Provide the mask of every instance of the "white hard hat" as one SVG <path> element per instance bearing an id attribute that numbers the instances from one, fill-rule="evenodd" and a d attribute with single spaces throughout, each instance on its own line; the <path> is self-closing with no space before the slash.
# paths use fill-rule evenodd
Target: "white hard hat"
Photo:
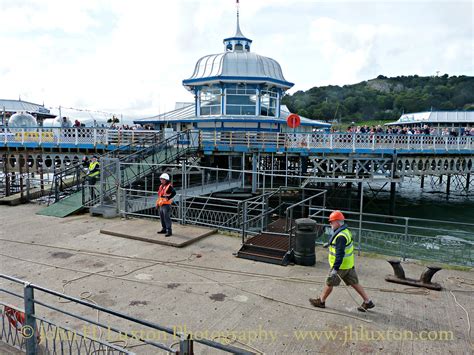
<path id="1" fill-rule="evenodd" d="M 164 173 L 160 175 L 160 179 L 164 179 L 168 181 L 170 181 L 170 176 L 166 173 Z"/>

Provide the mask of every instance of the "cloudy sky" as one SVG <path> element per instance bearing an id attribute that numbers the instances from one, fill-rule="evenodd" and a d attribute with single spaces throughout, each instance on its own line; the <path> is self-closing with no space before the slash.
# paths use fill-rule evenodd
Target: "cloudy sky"
<path id="1" fill-rule="evenodd" d="M 196 62 L 202 56 L 223 51 L 222 39 L 235 34 L 235 0 L 178 0 L 166 1 L 142 0 L 0 0 L 0 98 L 25 100 L 51 107 L 61 106 L 117 113 L 129 117 L 147 117 L 173 109 L 176 101 L 193 101 L 192 96 L 181 86 L 181 81 L 191 76 Z M 350 84 L 373 78 L 380 74 L 387 76 L 418 74 L 474 75 L 473 1 L 392 1 L 240 0 L 241 31 L 253 40 L 252 51 L 275 59 L 281 64 L 286 80 L 296 83 L 291 92 L 308 89 L 314 86 Z"/>

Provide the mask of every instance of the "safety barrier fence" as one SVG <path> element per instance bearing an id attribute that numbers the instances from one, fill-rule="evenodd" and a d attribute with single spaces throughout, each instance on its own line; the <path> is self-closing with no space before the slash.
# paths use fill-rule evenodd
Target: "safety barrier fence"
<path id="1" fill-rule="evenodd" d="M 342 211 L 346 218 L 347 223 L 351 231 L 358 250 L 396 256 L 402 259 L 418 259 L 474 267 L 474 241 L 473 236 L 474 224 L 435 220 L 404 217 L 348 211 Z M 326 241 L 331 233 L 327 219 L 332 210 L 314 206 L 310 212 L 310 217 L 317 221 L 318 225 L 326 230 L 326 238 L 317 242 L 321 244 Z"/>
<path id="2" fill-rule="evenodd" d="M 242 205 L 243 201 L 233 199 L 217 198 L 206 196 L 193 196 L 178 194 L 174 197 L 171 207 L 171 219 L 182 224 L 200 225 L 223 230 L 240 231 L 242 223 Z M 159 218 L 159 211 L 156 207 L 156 191 L 146 191 L 121 188 L 122 204 L 119 213 L 125 216 L 130 216 L 152 218 Z M 253 201 L 249 201 L 249 205 L 253 207 L 251 212 L 254 216 L 260 216 L 261 208 L 261 203 Z M 252 223 L 247 223 L 247 228 L 258 228 L 262 222 L 260 217 Z"/>
<path id="3" fill-rule="evenodd" d="M 253 354 L 245 350 L 201 337 L 193 337 L 177 328 L 164 326 L 145 320 L 136 318 L 120 312 L 34 284 L 8 275 L 0 274 L 2 281 L 0 304 L 3 308 L 0 317 L 0 340 L 31 355 L 38 354 L 135 354 L 135 351 L 145 354 L 167 353 L 184 355 L 211 349 L 237 354 Z M 23 309 L 12 305 L 19 302 L 23 303 Z M 102 314 L 93 319 L 90 314 Z M 75 326 L 64 326 L 67 322 Z"/>
<path id="4" fill-rule="evenodd" d="M 301 189 L 305 194 L 303 194 L 303 199 L 302 200 L 287 207 L 285 211 L 286 223 L 286 231 L 289 235 L 290 241 L 290 248 L 295 248 L 295 232 L 294 227 L 295 213 L 297 209 L 300 210 L 300 217 L 307 216 L 310 212 L 313 213 L 312 218 L 322 215 L 322 211 L 314 211 L 314 206 L 318 204 L 319 201 L 321 201 L 321 206 L 326 206 L 326 196 L 327 192 L 326 190 L 310 189 Z M 316 232 L 318 237 L 320 233 L 321 228 Z M 307 194 L 311 194 L 311 196 L 304 198 Z"/>
<path id="5" fill-rule="evenodd" d="M 244 199 L 236 200 L 206 196 L 187 198 L 185 194 L 178 194 L 172 207 L 172 215 L 175 221 L 206 226 L 223 230 L 240 231 L 243 243 L 251 236 L 266 230 L 266 226 L 277 216 L 286 218 L 287 227 L 284 234 L 293 235 L 293 221 L 297 218 L 309 216 L 318 222 L 318 237 L 328 227 L 327 218 L 331 211 L 325 208 L 326 202 L 326 190 L 304 189 L 289 186 L 276 189 L 263 188 L 259 185 L 261 195 Z M 422 259 L 469 266 L 474 265 L 474 242 L 472 238 L 474 230 L 474 224 L 364 213 L 344 211 L 359 250 L 397 256 L 403 258 Z M 158 218 L 158 211 L 155 207 L 156 191 L 147 191 L 128 189 L 121 189 L 122 206 L 120 212 L 126 215 L 145 216 Z M 292 203 L 281 198 L 291 190 L 298 191 L 299 201 Z M 325 238 L 320 238 L 316 241 L 321 244 L 329 237 L 328 233 Z"/>

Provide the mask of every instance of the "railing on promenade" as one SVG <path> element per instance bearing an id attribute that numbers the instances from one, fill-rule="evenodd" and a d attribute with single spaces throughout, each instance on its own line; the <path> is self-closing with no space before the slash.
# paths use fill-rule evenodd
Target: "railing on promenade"
<path id="1" fill-rule="evenodd" d="M 316 149 L 336 151 L 341 150 L 355 151 L 360 150 L 372 151 L 383 150 L 394 150 L 432 152 L 447 152 L 472 151 L 474 147 L 474 136 L 457 136 L 413 135 L 364 134 L 348 133 L 287 133 L 253 132 L 211 131 L 201 131 L 201 146 L 206 147 L 220 147 L 224 146 L 233 147 L 244 147 L 257 149 L 298 150 L 306 150 Z"/>
<path id="2" fill-rule="evenodd" d="M 139 347 L 140 353 L 155 354 L 165 352 L 173 354 L 192 354 L 194 349 L 197 354 L 210 348 L 236 354 L 253 354 L 246 350 L 201 337 L 193 339 L 191 335 L 181 331 L 183 327 L 169 327 L 135 317 L 77 298 L 11 276 L 0 274 L 1 284 L 0 292 L 2 296 L 0 303 L 2 307 L 0 318 L 0 340 L 25 352 L 29 355 L 42 354 L 134 354 L 134 350 Z M 21 303 L 23 308 L 11 305 Z M 103 317 L 97 316 L 100 311 Z M 74 325 L 64 326 L 68 323 Z"/>

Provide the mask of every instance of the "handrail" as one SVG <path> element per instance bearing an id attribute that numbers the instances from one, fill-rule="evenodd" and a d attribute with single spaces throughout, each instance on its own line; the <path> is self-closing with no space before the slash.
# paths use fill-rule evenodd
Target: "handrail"
<path id="1" fill-rule="evenodd" d="M 167 345 L 147 340 L 134 334 L 119 329 L 84 317 L 50 305 L 34 298 L 34 294 L 33 290 L 37 290 L 90 308 L 125 320 L 151 328 L 173 335 L 179 335 L 182 343 L 185 339 L 188 342 L 195 342 L 231 353 L 238 354 L 252 354 L 254 353 L 229 345 L 225 345 L 215 341 L 203 338 L 197 338 L 190 340 L 189 336 L 182 332 L 177 332 L 173 329 L 150 321 L 139 319 L 128 315 L 122 312 L 103 307 L 94 303 L 58 292 L 48 288 L 33 284 L 29 282 L 4 274 L 0 274 L 0 278 L 8 280 L 24 286 L 25 292 L 24 300 L 25 302 L 25 313 L 26 319 L 41 319 L 34 311 L 34 303 L 50 309 L 76 318 L 115 332 L 124 334 L 131 338 L 167 351 L 178 354 L 180 352 Z M 36 339 L 33 336 L 32 342 L 27 343 L 27 352 L 31 353 L 31 349 L 28 344 L 35 346 Z M 33 335 L 36 328 L 35 322 L 32 327 Z M 29 313 L 28 304 L 33 313 Z M 29 298 L 25 297 L 28 290 Z M 9 291 L 1 288 L 0 291 Z"/>
<path id="2" fill-rule="evenodd" d="M 269 146 L 281 150 L 309 150 L 314 149 L 328 151 L 343 151 L 354 152 L 358 150 L 371 151 L 383 150 L 396 151 L 408 151 L 419 150 L 423 152 L 448 152 L 471 151 L 473 147 L 474 136 L 456 136 L 414 135 L 386 134 L 339 133 L 299 132 L 290 133 L 272 132 L 264 132 L 202 131 L 202 143 L 203 147 L 214 146 L 227 146 L 231 147 L 242 146 L 256 148 L 263 146 Z"/>
<path id="3" fill-rule="evenodd" d="M 160 151 L 165 151 L 165 156 L 163 160 L 155 163 L 162 164 L 173 160 L 195 148 L 195 144 L 192 142 L 183 143 L 187 138 L 194 139 L 195 135 L 192 134 L 193 130 L 186 130 L 188 131 L 179 132 L 168 138 L 155 143 L 144 148 L 129 155 L 118 158 L 121 163 L 127 163 L 131 162 L 142 161 L 148 157 L 152 156 Z M 105 189 L 101 188 L 100 195 L 88 200 L 85 197 L 85 192 L 86 186 L 83 187 L 83 204 L 86 205 L 91 206 L 99 202 L 101 197 L 112 194 L 117 190 L 117 182 L 105 186 Z M 122 187 L 134 181 L 139 177 L 143 177 L 155 168 L 155 166 L 149 163 L 148 166 L 140 171 L 138 175 L 136 174 L 131 178 L 127 179 L 122 177 L 123 172 L 128 168 L 124 165 L 120 165 L 120 174 L 119 181 Z M 177 148 L 177 152 L 172 152 L 171 148 Z M 101 171 L 107 168 L 105 165 L 101 166 Z"/>
<path id="4" fill-rule="evenodd" d="M 221 131 L 203 131 L 199 132 L 201 140 L 199 145 L 204 147 L 222 145 L 233 147 L 240 146 L 249 148 L 270 147 L 280 150 L 315 150 L 344 151 L 353 152 L 358 150 L 371 151 L 384 150 L 409 152 L 416 150 L 423 152 L 470 152 L 474 147 L 474 136 L 451 136 L 418 134 L 420 135 L 355 133 L 351 132 L 330 133 L 324 132 L 247 132 Z M 27 144 L 35 144 L 39 146 L 51 145 L 55 146 L 68 145 L 77 146 L 84 144 L 94 147 L 101 145 L 123 147 L 150 134 L 154 135 L 158 131 L 140 130 L 119 130 L 104 128 L 58 128 L 31 127 L 33 128 L 8 128 L 1 134 L 0 144 L 8 145 Z"/>
<path id="5" fill-rule="evenodd" d="M 52 181 L 50 196 L 54 194 L 55 197 L 54 202 L 61 200 L 59 193 L 60 189 L 58 185 L 60 183 L 63 188 L 63 183 L 66 177 L 74 174 L 74 177 L 79 180 L 79 176 L 87 173 L 87 168 L 83 166 L 83 162 L 79 162 L 73 165 L 54 173 Z M 132 142 L 126 145 L 121 147 L 117 147 L 111 151 L 98 156 L 98 160 L 105 158 L 113 156 L 119 153 L 122 153 L 127 151 L 131 152 L 133 147 L 145 146 L 151 143 L 156 143 L 156 141 L 158 132 L 154 133 L 152 137 L 148 136 L 142 139 L 137 139 L 137 142 Z M 76 184 L 71 184 L 79 190 L 79 185 L 77 180 Z M 49 206 L 50 201 L 48 201 Z"/>

